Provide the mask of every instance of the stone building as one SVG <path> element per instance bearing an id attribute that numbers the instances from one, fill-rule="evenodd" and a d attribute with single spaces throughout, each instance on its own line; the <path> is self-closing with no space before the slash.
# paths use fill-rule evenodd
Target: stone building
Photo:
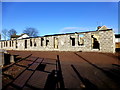
<path id="1" fill-rule="evenodd" d="M 96 31 L 80 32 L 70 33 L 62 34 L 46 35 L 42 37 L 27 38 L 16 40 L 0 41 L 0 47 L 1 49 L 12 50 L 27 50 L 44 51 L 79 51 L 88 52 L 92 51 L 99 52 L 107 52 L 114 53 L 115 51 L 115 37 L 114 33 L 112 29 L 109 29 L 104 26 L 100 27 Z"/>

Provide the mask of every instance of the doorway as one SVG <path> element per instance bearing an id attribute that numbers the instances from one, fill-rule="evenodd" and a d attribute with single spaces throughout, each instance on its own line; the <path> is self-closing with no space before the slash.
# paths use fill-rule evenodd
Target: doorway
<path id="1" fill-rule="evenodd" d="M 27 48 L 27 40 L 25 40 L 25 48 Z"/>
<path id="2" fill-rule="evenodd" d="M 100 45 L 97 38 L 95 37 L 93 36 L 95 35 L 90 36 L 92 37 L 92 48 L 95 49 L 100 49 Z"/>
<path id="3" fill-rule="evenodd" d="M 58 38 L 54 38 L 54 48 L 58 49 Z"/>

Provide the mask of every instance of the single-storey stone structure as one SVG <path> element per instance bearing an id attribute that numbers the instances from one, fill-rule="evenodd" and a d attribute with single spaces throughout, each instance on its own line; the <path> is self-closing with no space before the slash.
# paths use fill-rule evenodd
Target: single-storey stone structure
<path id="1" fill-rule="evenodd" d="M 26 38 L 24 39 L 14 40 L 0 41 L 0 49 L 13 50 L 27 50 L 44 51 L 81 51 L 85 52 L 83 51 L 91 52 L 89 51 L 102 52 L 107 52 L 114 53 L 115 51 L 115 37 L 114 33 L 112 29 L 107 29 L 104 27 L 103 26 L 101 30 L 101 28 L 96 31 L 80 32 L 70 33 L 62 34 L 46 35 L 42 37 Z"/>

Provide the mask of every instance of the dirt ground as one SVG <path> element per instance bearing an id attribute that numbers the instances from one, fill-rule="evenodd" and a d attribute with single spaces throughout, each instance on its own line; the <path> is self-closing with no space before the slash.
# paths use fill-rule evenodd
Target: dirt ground
<path id="1" fill-rule="evenodd" d="M 19 57 L 16 62 L 9 65 L 3 67 L 2 81 L 3 83 L 3 89 L 11 89 L 9 88 L 18 89 L 30 89 L 30 90 L 34 89 L 38 89 L 45 88 L 43 89 L 52 88 L 53 90 L 56 88 L 79 89 L 96 89 L 94 90 L 101 89 L 114 89 L 119 90 L 120 88 L 120 57 L 120 53 L 114 53 L 116 54 L 108 53 L 86 52 L 67 52 L 47 51 L 8 51 L 9 54 L 13 55 L 17 55 L 16 59 L 17 58 Z M 58 60 L 57 55 L 59 56 L 60 64 L 59 66 Z"/>

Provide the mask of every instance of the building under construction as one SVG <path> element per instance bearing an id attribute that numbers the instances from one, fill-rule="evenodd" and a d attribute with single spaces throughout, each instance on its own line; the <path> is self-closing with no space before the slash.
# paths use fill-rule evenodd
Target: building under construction
<path id="1" fill-rule="evenodd" d="M 101 26 L 103 27 L 97 27 L 99 28 L 95 31 L 81 32 L 70 33 L 62 34 L 46 35 L 41 37 L 25 38 L 19 39 L 15 39 L 4 41 L 0 41 L 0 49 L 13 50 L 27 50 L 32 51 L 30 50 L 39 51 L 83 51 L 88 52 L 92 51 L 99 52 L 107 52 L 114 53 L 115 51 L 115 37 L 114 33 L 112 29 L 109 29 L 105 26 Z"/>

